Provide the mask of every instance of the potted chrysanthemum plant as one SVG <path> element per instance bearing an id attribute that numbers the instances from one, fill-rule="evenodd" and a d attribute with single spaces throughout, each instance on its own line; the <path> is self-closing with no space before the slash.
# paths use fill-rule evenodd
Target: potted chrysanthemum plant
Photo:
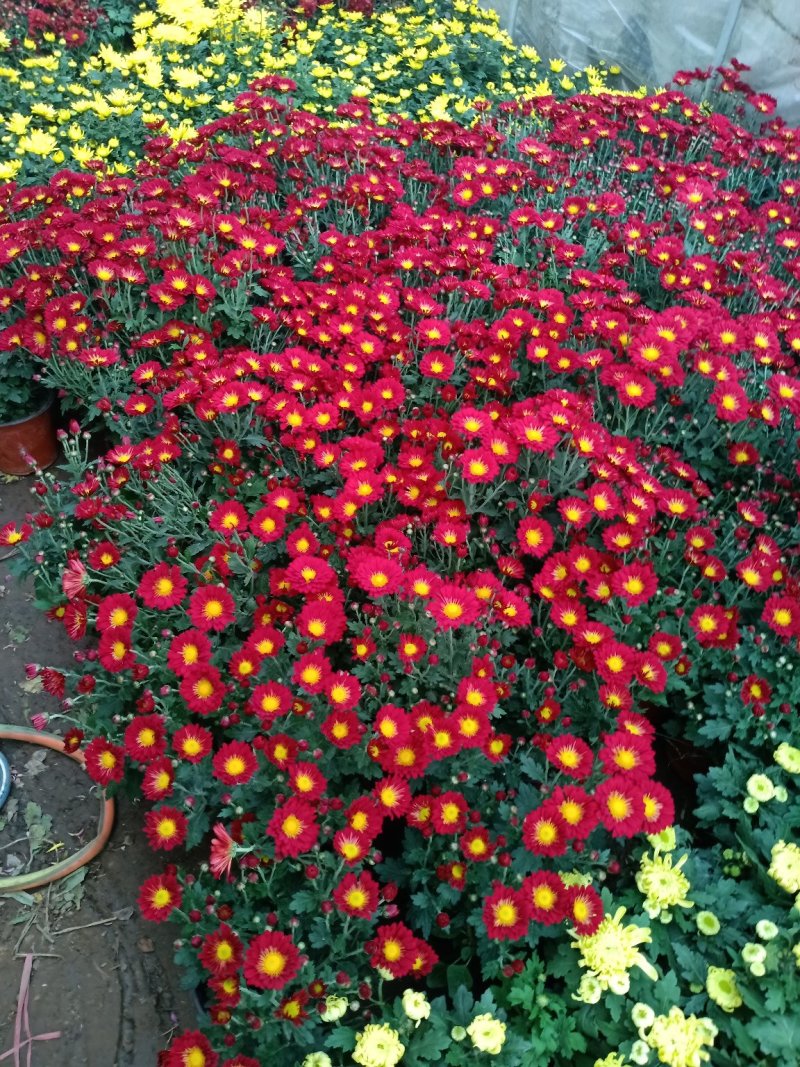
<path id="1" fill-rule="evenodd" d="M 26 475 L 38 468 L 45 468 L 54 462 L 57 452 L 57 444 L 53 415 L 53 394 L 41 382 L 32 359 L 26 356 L 22 349 L 0 352 L 0 472 L 11 475 Z"/>

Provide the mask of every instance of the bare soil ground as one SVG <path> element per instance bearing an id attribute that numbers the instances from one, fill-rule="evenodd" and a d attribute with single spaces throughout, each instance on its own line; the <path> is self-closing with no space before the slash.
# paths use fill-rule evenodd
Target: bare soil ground
<path id="1" fill-rule="evenodd" d="M 141 920 L 135 902 L 141 880 L 161 867 L 140 833 L 142 813 L 133 803 L 119 799 L 115 829 L 107 848 L 78 877 L 14 899 L 0 894 L 0 1056 L 13 1047 L 20 986 L 27 954 L 34 954 L 28 1009 L 31 1035 L 60 1031 L 60 1038 L 33 1041 L 31 1067 L 154 1067 L 172 1031 L 196 1025 L 193 997 L 179 987 L 179 974 L 172 961 L 172 929 Z M 13 768 L 12 800 L 0 815 L 0 876 L 48 865 L 81 847 L 95 833 L 100 799 L 79 766 L 56 752 L 0 741 L 0 747 Z M 30 726 L 32 713 L 53 713 L 58 707 L 53 697 L 26 692 L 24 664 L 31 662 L 55 666 L 69 662 L 75 647 L 57 625 L 49 622 L 32 605 L 30 589 L 16 585 L 8 576 L 7 563 L 0 562 L 0 723 Z M 0 486 L 0 524 L 21 519 L 32 504 L 28 478 Z M 12 1056 L 6 1062 L 29 1062 L 24 1045 L 19 1060 Z"/>

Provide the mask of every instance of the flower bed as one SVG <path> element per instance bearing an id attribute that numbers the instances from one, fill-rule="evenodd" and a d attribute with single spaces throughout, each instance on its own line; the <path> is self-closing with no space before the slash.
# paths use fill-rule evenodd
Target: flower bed
<path id="1" fill-rule="evenodd" d="M 330 115 L 352 96 L 369 97 L 377 119 L 395 113 L 421 119 L 473 118 L 476 105 L 515 94 L 562 93 L 580 86 L 596 92 L 605 88 L 604 74 L 594 68 L 568 76 L 552 77 L 566 65 L 557 59 L 545 66 L 531 47 L 516 48 L 500 27 L 496 12 L 479 7 L 474 0 L 421 0 L 376 12 L 374 16 L 325 5 L 307 18 L 289 17 L 281 6 L 248 7 L 237 0 L 225 0 L 209 5 L 162 0 L 155 11 L 144 10 L 133 16 L 132 50 L 95 42 L 94 48 L 36 51 L 34 40 L 21 60 L 13 51 L 0 67 L 0 111 L 11 153 L 0 164 L 1 180 L 40 181 L 53 172 L 53 163 L 86 169 L 99 160 L 118 173 L 132 173 L 148 138 L 158 132 L 177 142 L 193 137 L 197 128 L 233 110 L 233 100 L 253 77 L 274 72 L 295 79 L 295 104 Z"/>
<path id="2" fill-rule="evenodd" d="M 502 105 L 470 129 L 447 123 L 373 125 L 363 102 L 339 106 L 336 124 L 280 103 L 292 82 L 267 76 L 189 144 L 155 139 L 137 178 L 61 173 L 41 188 L 4 189 L 5 349 L 24 346 L 41 360 L 47 380 L 107 422 L 116 443 L 92 464 L 78 426 L 65 437 L 67 464 L 58 481 L 38 481 L 39 509 L 24 527 L 4 529 L 44 608 L 74 636 L 97 639 L 66 674 L 33 666 L 99 785 L 126 784 L 152 802 L 143 831 L 170 864 L 179 846 L 203 845 L 209 860 L 198 871 L 169 865 L 141 888 L 140 907 L 151 919 L 177 921 L 188 983 L 204 985 L 210 1025 L 179 1037 L 164 1058 L 168 1067 L 462 1064 L 790 1064 L 796 1056 L 800 866 L 794 671 L 800 623 L 797 571 L 798 135 L 775 119 L 758 137 L 672 91 L 642 100 L 577 98 Z"/>

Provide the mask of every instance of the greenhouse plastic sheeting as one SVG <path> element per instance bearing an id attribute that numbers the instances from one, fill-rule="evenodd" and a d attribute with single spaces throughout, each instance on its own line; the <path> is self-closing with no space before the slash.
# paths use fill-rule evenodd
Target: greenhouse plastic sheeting
<path id="1" fill-rule="evenodd" d="M 753 69 L 743 75 L 756 92 L 768 93 L 778 100 L 780 114 L 791 124 L 800 124 L 800 0 L 707 0 L 697 3 L 680 0 L 485 0 L 486 5 L 497 9 L 502 24 L 518 44 L 532 44 L 545 60 L 556 57 L 566 59 L 570 71 L 590 65 L 617 65 L 622 71 L 616 83 L 622 88 L 666 86 L 675 71 L 712 67 L 736 57 Z"/>

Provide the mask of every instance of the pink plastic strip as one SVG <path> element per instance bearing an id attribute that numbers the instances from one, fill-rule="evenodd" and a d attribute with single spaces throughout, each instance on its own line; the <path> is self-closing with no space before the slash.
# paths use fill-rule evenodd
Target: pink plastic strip
<path id="1" fill-rule="evenodd" d="M 23 1049 L 27 1050 L 26 1067 L 31 1067 L 33 1042 L 40 1040 L 51 1040 L 61 1037 L 61 1030 L 38 1035 L 31 1035 L 29 1016 L 29 1005 L 30 983 L 34 958 L 34 954 L 26 954 L 18 995 L 17 1008 L 14 1029 L 14 1046 L 0 1056 L 0 1062 L 13 1055 L 14 1059 L 13 1067 L 23 1067 L 20 1055 Z M 23 1030 L 26 1035 L 23 1040 Z"/>

